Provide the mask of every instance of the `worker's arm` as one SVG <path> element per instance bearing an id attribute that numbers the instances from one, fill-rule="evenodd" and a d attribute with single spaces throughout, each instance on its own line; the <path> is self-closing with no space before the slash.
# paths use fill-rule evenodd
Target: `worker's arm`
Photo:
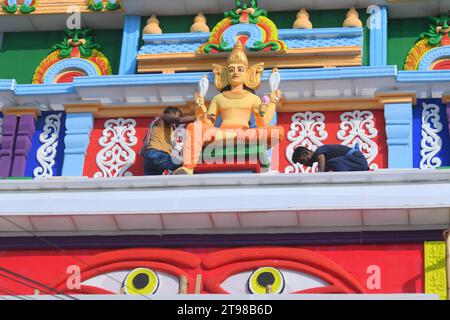
<path id="1" fill-rule="evenodd" d="M 182 124 L 191 123 L 189 122 L 194 122 L 198 118 L 194 115 L 190 116 L 184 116 L 180 117 L 180 123 Z"/>
<path id="2" fill-rule="evenodd" d="M 318 172 L 325 172 L 325 167 L 326 163 L 325 156 L 324 154 L 321 154 L 317 156 L 318 164 Z"/>

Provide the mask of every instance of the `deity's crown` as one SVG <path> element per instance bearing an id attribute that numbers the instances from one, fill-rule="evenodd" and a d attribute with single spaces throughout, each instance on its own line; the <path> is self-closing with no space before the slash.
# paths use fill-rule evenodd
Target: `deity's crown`
<path id="1" fill-rule="evenodd" d="M 233 48 L 233 49 L 229 56 L 227 61 L 227 65 L 234 64 L 242 64 L 248 67 L 248 61 L 244 45 L 238 40 Z"/>

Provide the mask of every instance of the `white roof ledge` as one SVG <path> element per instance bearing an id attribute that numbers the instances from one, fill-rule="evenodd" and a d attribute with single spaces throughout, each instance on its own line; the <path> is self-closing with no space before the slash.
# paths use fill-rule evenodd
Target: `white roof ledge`
<path id="1" fill-rule="evenodd" d="M 22 233 L 32 235 L 36 233 L 81 234 L 216 233 L 234 233 L 262 231 L 283 232 L 319 232 L 378 230 L 427 230 L 448 228 L 450 220 L 450 170 L 412 170 L 380 170 L 373 172 L 322 173 L 310 174 L 218 174 L 186 176 L 134 177 L 91 179 L 79 177 L 64 177 L 45 180 L 0 180 L 0 236 Z"/>

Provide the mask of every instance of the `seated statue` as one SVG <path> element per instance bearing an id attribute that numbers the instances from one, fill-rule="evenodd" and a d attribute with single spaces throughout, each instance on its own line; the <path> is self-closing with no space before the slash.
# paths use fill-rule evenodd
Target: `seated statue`
<path id="1" fill-rule="evenodd" d="M 183 165 L 173 173 L 176 174 L 192 174 L 196 165 L 200 162 L 203 147 L 213 142 L 227 141 L 227 146 L 230 140 L 236 143 L 245 143 L 255 142 L 268 148 L 276 144 L 283 138 L 284 132 L 282 127 L 270 127 L 269 125 L 276 111 L 276 107 L 281 96 L 280 90 L 274 90 L 264 102 L 258 96 L 253 93 L 260 85 L 264 64 L 260 63 L 250 67 L 248 61 L 244 46 L 238 41 L 228 58 L 226 67 L 218 65 L 213 65 L 215 77 L 215 87 L 222 92 L 213 98 L 207 111 L 204 98 L 200 93 L 195 93 L 195 112 L 198 120 L 187 126 L 184 140 L 183 153 Z M 255 120 L 256 128 L 250 128 L 250 124 L 252 113 Z M 215 127 L 216 120 L 220 114 L 222 121 L 219 128 Z"/>

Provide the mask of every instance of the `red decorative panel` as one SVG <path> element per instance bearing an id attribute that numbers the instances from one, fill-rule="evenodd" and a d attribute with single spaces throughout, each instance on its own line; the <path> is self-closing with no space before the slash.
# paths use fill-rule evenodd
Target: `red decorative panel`
<path id="1" fill-rule="evenodd" d="M 284 127 L 285 131 L 285 138 L 280 147 L 280 172 L 297 172 L 286 156 L 292 156 L 292 151 L 296 146 L 305 145 L 313 149 L 322 144 L 340 144 L 351 145 L 357 140 L 363 152 L 371 165 L 380 168 L 387 168 L 388 151 L 386 141 L 385 122 L 383 110 L 373 110 L 367 111 L 361 110 L 359 111 L 344 111 L 281 113 L 278 114 L 278 125 Z M 292 119 L 295 115 L 296 119 Z M 364 144 L 367 149 L 364 149 Z"/>
<path id="2" fill-rule="evenodd" d="M 139 151 L 142 146 L 142 141 L 149 125 L 153 118 L 142 118 L 127 119 L 129 118 L 102 119 L 95 119 L 90 141 L 85 160 L 83 176 L 94 177 L 98 172 L 104 176 L 124 175 L 124 172 L 129 172 L 136 176 L 141 176 L 144 174 L 143 163 L 143 157 L 139 155 Z M 97 160 L 98 156 L 103 158 L 105 165 L 98 165 Z M 135 160 L 131 161 L 129 149 L 133 150 L 135 154 Z M 119 152 L 124 152 L 125 157 L 121 157 L 117 156 Z M 114 144 L 112 137 L 122 141 Z M 126 169 L 127 164 L 121 165 L 119 164 L 131 162 L 131 165 Z M 123 171 L 119 175 L 117 168 Z M 99 139 L 104 139 L 103 144 Z M 109 173 L 105 175 L 104 171 Z M 112 168 L 115 164 L 116 168 Z"/>
<path id="3" fill-rule="evenodd" d="M 62 292 L 71 293 L 117 293 L 132 271 L 143 269 L 158 274 L 159 282 L 155 288 L 155 293 L 178 293 L 179 276 L 185 276 L 188 281 L 187 292 L 193 293 L 197 276 L 202 274 L 202 293 L 246 293 L 251 283 L 251 275 L 258 270 L 267 269 L 266 275 L 274 270 L 279 273 L 283 286 L 279 288 L 283 294 L 290 293 L 423 293 L 424 289 L 423 244 L 402 244 L 400 245 L 352 245 L 305 247 L 266 247 L 171 249 L 161 248 L 144 248 L 109 250 L 57 250 L 0 251 L 0 283 L 0 294 L 32 294 L 37 287 L 44 294 L 48 289 L 30 281 L 31 279 Z M 78 289 L 72 286 L 78 281 L 79 285 Z M 12 270 L 16 275 L 6 272 Z"/>

